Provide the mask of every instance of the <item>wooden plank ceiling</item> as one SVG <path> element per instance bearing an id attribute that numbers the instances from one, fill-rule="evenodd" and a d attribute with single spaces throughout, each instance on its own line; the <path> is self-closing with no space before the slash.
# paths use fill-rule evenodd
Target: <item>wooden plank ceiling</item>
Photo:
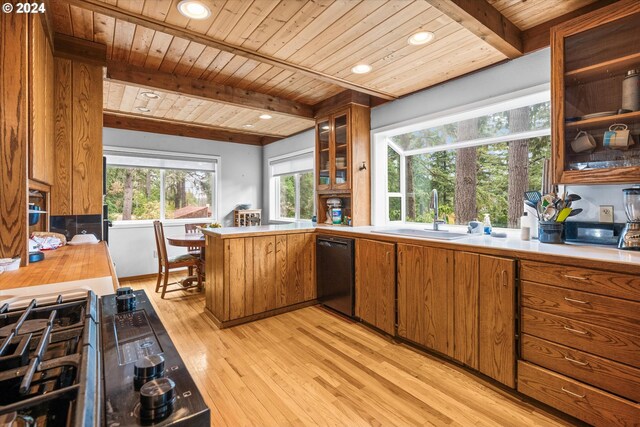
<path id="1" fill-rule="evenodd" d="M 107 45 L 107 60 L 114 64 L 128 64 L 142 70 L 182 76 L 270 96 L 310 107 L 349 88 L 387 99 L 396 98 L 504 60 L 508 57 L 489 37 L 484 37 L 482 23 L 469 30 L 465 20 L 453 19 L 445 13 L 449 7 L 439 0 L 202 0 L 213 11 L 210 18 L 200 21 L 187 19 L 177 11 L 178 0 L 51 0 L 55 32 Z M 145 115 L 171 120 L 245 131 L 244 125 L 253 125 L 252 131 L 274 136 L 287 136 L 313 126 L 309 116 L 287 117 L 272 112 L 273 120 L 259 120 L 260 109 L 253 105 L 250 109 L 154 88 L 161 98 L 153 101 L 139 98 L 142 87 L 133 83 L 105 80 L 105 110 L 122 114 L 139 114 L 134 107 L 146 106 L 152 110 Z M 591 0 L 489 0 L 521 29 L 529 28 L 543 20 L 583 6 Z M 409 45 L 406 38 L 418 31 L 431 31 L 437 36 L 433 42 L 419 46 Z M 374 67 L 369 74 L 354 74 L 350 69 L 361 62 Z M 447 0 L 455 4 L 465 2 L 460 0 Z"/>

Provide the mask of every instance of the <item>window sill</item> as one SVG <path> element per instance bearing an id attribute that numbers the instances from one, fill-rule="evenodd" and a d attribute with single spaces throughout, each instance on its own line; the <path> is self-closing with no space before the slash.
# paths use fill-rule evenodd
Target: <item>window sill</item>
<path id="1" fill-rule="evenodd" d="M 129 221 L 113 221 L 112 229 L 144 228 L 152 228 L 154 220 L 133 220 Z M 192 219 L 171 219 L 162 221 L 164 227 L 171 227 L 182 226 L 186 224 L 193 223 L 206 223 L 217 222 L 215 218 L 202 218 L 198 219 L 194 218 Z"/>

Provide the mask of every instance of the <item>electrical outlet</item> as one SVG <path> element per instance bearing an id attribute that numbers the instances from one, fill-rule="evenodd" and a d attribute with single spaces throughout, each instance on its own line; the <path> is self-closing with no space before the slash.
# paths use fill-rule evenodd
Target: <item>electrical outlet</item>
<path id="1" fill-rule="evenodd" d="M 607 223 L 613 223 L 614 221 L 614 215 L 613 210 L 614 210 L 613 206 L 609 205 L 601 205 L 600 207 L 599 220 L 600 222 Z"/>

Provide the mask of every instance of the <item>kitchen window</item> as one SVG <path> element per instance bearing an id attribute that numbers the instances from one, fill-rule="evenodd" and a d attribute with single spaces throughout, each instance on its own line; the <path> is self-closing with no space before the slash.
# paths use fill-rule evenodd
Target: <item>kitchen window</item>
<path id="1" fill-rule="evenodd" d="M 315 211 L 314 177 L 313 168 L 313 151 L 305 150 L 290 155 L 275 157 L 269 160 L 270 176 L 270 192 L 271 196 L 270 211 L 270 220 L 283 221 L 310 220 Z"/>
<path id="2" fill-rule="evenodd" d="M 143 150 L 129 151 L 105 148 L 107 162 L 106 175 L 106 191 L 105 202 L 108 207 L 109 219 L 113 221 L 172 220 L 206 219 L 214 221 L 217 217 L 217 172 L 219 159 L 212 156 L 203 156 L 193 157 L 175 153 L 162 153 Z"/>
<path id="3" fill-rule="evenodd" d="M 489 213 L 494 227 L 516 228 L 523 209 L 523 192 L 529 190 L 541 190 L 548 174 L 550 151 L 550 111 L 549 92 L 543 91 L 416 123 L 396 129 L 375 134 L 376 172 L 384 177 L 373 178 L 376 201 L 374 216 L 378 225 L 393 222 L 428 223 L 433 221 L 433 213 L 429 206 L 433 188 L 438 191 L 441 218 L 450 224 L 464 224 L 473 219 L 482 220 L 485 213 Z"/>

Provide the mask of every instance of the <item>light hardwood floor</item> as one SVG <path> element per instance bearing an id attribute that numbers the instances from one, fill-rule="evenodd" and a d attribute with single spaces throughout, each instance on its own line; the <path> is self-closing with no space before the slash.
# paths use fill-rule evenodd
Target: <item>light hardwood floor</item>
<path id="1" fill-rule="evenodd" d="M 154 292 L 155 280 L 121 282 L 121 285 L 146 290 L 212 412 L 212 426 L 329 426 L 392 426 L 564 426 L 572 425 L 490 386 L 461 369 L 431 356 L 418 353 L 402 345 L 398 345 L 357 323 L 346 320 L 319 307 L 311 307 L 223 330 L 218 329 L 204 313 L 204 294 L 189 291 L 170 293 L 164 301 Z"/>

